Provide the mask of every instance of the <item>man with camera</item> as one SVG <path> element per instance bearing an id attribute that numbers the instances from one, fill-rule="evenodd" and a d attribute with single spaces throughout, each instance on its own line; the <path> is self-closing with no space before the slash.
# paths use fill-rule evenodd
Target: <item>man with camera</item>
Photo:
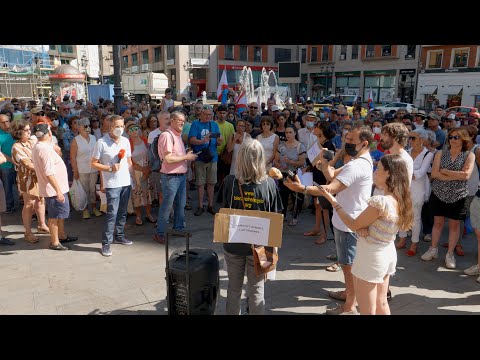
<path id="1" fill-rule="evenodd" d="M 200 115 L 200 119 L 193 122 L 188 136 L 194 152 L 198 156 L 195 162 L 195 168 L 196 182 L 198 194 L 198 207 L 194 214 L 196 216 L 200 216 L 205 211 L 203 207 L 204 187 L 207 184 L 208 205 L 207 210 L 210 214 L 215 215 L 213 207 L 214 187 L 217 181 L 217 163 L 218 159 L 217 146 L 221 145 L 223 141 L 218 124 L 213 121 L 213 108 L 209 105 L 203 105 Z"/>

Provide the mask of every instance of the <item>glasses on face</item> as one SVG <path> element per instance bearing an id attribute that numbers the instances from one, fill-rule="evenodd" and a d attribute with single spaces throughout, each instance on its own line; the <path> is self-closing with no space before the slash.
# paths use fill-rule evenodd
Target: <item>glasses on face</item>
<path id="1" fill-rule="evenodd" d="M 313 107 L 305 107 L 306 110 L 313 110 Z"/>
<path id="2" fill-rule="evenodd" d="M 251 106 L 248 108 L 253 109 L 258 109 L 258 107 Z"/>
<path id="3" fill-rule="evenodd" d="M 139 127 L 135 126 L 131 127 L 130 126 L 129 131 L 132 132 L 139 130 Z"/>
<path id="4" fill-rule="evenodd" d="M 38 112 L 34 115 L 40 116 L 44 116 L 45 114 L 45 112 L 41 111 L 42 112 Z"/>
<path id="5" fill-rule="evenodd" d="M 340 117 L 344 117 L 347 115 L 345 114 L 336 114 Z"/>
<path id="6" fill-rule="evenodd" d="M 452 140 L 457 140 L 461 139 L 461 136 L 456 135 L 456 136 L 451 135 L 447 137 L 449 138 L 447 139 Z"/>
<path id="7" fill-rule="evenodd" d="M 413 136 L 409 136 L 409 140 L 412 140 L 413 141 L 417 139 L 417 137 Z"/>

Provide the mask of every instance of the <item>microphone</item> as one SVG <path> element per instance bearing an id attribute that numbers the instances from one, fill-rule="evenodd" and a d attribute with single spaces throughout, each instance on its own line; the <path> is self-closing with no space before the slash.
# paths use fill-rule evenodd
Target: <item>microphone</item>
<path id="1" fill-rule="evenodd" d="M 120 163 L 123 158 L 124 158 L 126 150 L 125 152 L 125 149 L 121 149 L 118 154 L 118 159 L 117 163 Z"/>

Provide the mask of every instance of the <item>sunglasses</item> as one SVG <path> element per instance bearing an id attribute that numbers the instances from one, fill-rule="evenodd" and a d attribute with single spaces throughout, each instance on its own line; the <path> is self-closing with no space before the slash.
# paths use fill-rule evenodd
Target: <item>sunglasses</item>
<path id="1" fill-rule="evenodd" d="M 461 136 L 457 136 L 459 135 L 455 136 L 448 136 L 449 141 L 450 140 L 454 140 L 452 139 L 457 140 L 461 139 Z"/>
<path id="2" fill-rule="evenodd" d="M 253 109 L 258 109 L 258 107 L 255 107 L 251 106 L 248 108 Z"/>
<path id="3" fill-rule="evenodd" d="M 337 116 L 344 117 L 348 115 L 345 114 L 337 114 Z"/>
<path id="4" fill-rule="evenodd" d="M 134 126 L 130 128 L 129 129 L 130 132 L 138 131 L 139 129 L 140 128 L 136 126 Z"/>
<path id="5" fill-rule="evenodd" d="M 415 140 L 418 138 L 414 136 L 409 136 L 409 139 L 411 140 Z"/>
<path id="6" fill-rule="evenodd" d="M 41 111 L 42 112 L 38 112 L 34 115 L 40 116 L 44 116 L 45 114 L 45 112 Z"/>

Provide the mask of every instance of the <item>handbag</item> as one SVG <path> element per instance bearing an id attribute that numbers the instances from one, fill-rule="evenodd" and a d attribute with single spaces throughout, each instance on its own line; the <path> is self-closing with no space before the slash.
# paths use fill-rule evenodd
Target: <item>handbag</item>
<path id="1" fill-rule="evenodd" d="M 227 147 L 226 146 L 223 152 L 222 151 L 221 157 L 220 157 L 223 163 L 227 165 L 231 165 L 233 156 L 233 151 L 228 151 Z"/>
<path id="2" fill-rule="evenodd" d="M 254 266 L 255 272 L 257 276 L 264 275 L 265 277 L 267 273 L 276 269 L 276 265 L 278 261 L 278 248 L 269 246 L 257 245 L 251 244 L 254 262 Z M 242 188 L 239 182 L 240 193 L 243 207 L 245 210 L 244 198 Z"/>
<path id="3" fill-rule="evenodd" d="M 203 162 L 206 163 L 208 163 L 212 161 L 215 155 L 214 155 L 210 149 L 211 142 L 211 138 L 210 140 L 207 147 L 202 150 L 198 156 L 198 159 Z M 209 133 L 211 133 L 211 120 L 209 123 Z"/>

